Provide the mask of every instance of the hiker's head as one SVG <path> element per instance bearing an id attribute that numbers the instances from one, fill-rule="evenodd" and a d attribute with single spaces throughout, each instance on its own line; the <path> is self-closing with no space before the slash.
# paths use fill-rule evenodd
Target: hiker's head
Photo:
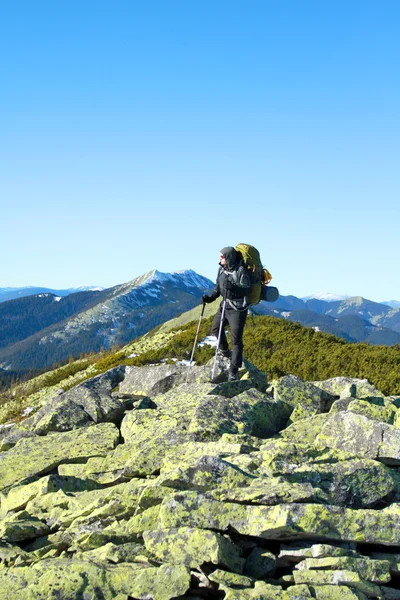
<path id="1" fill-rule="evenodd" d="M 220 262 L 221 266 L 225 267 L 225 266 L 229 269 L 233 268 L 237 261 L 238 257 L 238 253 L 235 249 L 234 247 L 224 247 L 220 252 Z"/>

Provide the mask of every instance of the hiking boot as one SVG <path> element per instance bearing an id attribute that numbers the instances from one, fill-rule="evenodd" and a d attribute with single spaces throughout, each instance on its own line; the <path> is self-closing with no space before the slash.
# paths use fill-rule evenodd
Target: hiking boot
<path id="1" fill-rule="evenodd" d="M 227 349 L 229 350 L 219 350 L 218 353 L 219 356 L 225 358 L 231 358 L 232 354 L 231 350 Z"/>
<path id="2" fill-rule="evenodd" d="M 228 376 L 228 380 L 229 382 L 232 381 L 237 381 L 238 379 L 238 375 L 235 373 L 229 372 Z"/>

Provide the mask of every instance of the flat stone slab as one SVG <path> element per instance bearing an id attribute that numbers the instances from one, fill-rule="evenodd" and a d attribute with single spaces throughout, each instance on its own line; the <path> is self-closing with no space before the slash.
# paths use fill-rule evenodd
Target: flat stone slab
<path id="1" fill-rule="evenodd" d="M 113 423 L 104 423 L 74 431 L 63 433 L 53 433 L 43 437 L 26 438 L 19 440 L 15 446 L 6 452 L 0 453 L 0 490 L 4 490 L 30 477 L 48 473 L 62 463 L 70 463 L 96 456 L 105 456 L 117 445 L 119 438 L 119 430 Z"/>
<path id="2" fill-rule="evenodd" d="M 387 464 L 400 465 L 400 439 L 399 430 L 392 426 L 349 411 L 342 411 L 329 416 L 315 440 L 315 446 L 325 446 L 349 452 L 356 456 L 380 460 Z"/>

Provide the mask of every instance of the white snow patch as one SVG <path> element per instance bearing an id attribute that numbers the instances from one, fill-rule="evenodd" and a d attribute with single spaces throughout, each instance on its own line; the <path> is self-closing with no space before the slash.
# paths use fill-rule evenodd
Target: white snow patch
<path id="1" fill-rule="evenodd" d="M 32 407 L 28 407 L 23 411 L 22 416 L 27 416 L 34 411 L 34 408 Z"/>
<path id="2" fill-rule="evenodd" d="M 54 301 L 58 302 L 63 298 L 59 296 L 55 296 L 54 299 Z"/>
<path id="3" fill-rule="evenodd" d="M 350 298 L 350 296 L 345 294 L 344 295 L 329 293 L 331 292 L 319 292 L 321 293 L 312 294 L 308 296 L 302 298 L 304 301 L 313 299 L 322 300 L 327 302 L 331 302 L 344 300 Z"/>
<path id="4" fill-rule="evenodd" d="M 319 326 L 314 326 L 311 328 L 315 330 L 313 331 L 320 332 L 321 330 Z"/>
<path id="5" fill-rule="evenodd" d="M 287 318 L 290 317 L 291 313 L 292 312 L 283 312 L 281 313 L 283 317 Z"/>
<path id="6" fill-rule="evenodd" d="M 217 343 L 217 337 L 215 336 L 207 336 L 196 345 L 199 347 L 201 347 L 205 345 L 208 345 L 212 347 L 216 347 Z"/>
<path id="7" fill-rule="evenodd" d="M 15 424 L 13 423 L 9 423 L 5 424 L 0 424 L 0 430 L 4 429 L 8 429 L 12 427 Z"/>

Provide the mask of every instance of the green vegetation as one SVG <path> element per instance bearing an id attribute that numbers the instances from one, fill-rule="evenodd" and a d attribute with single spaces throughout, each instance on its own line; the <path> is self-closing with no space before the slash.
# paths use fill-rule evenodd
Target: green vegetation
<path id="1" fill-rule="evenodd" d="M 344 376 L 367 379 L 387 395 L 400 393 L 400 346 L 371 346 L 365 343 L 349 343 L 332 335 L 306 328 L 298 324 L 271 317 L 257 316 L 249 316 L 246 325 L 244 335 L 245 356 L 256 366 L 267 374 L 269 379 L 275 378 L 288 374 L 294 374 L 307 381 L 323 380 L 337 376 Z M 120 363 L 138 366 L 173 359 L 189 359 L 196 333 L 197 323 L 193 322 L 177 330 L 169 343 L 161 347 L 148 350 L 133 358 L 124 358 L 122 351 L 94 364 L 99 373 Z M 213 356 L 214 350 L 207 345 L 196 349 L 194 358 L 197 364 L 204 364 Z M 199 337 L 200 340 L 209 333 L 212 317 L 202 321 Z"/>
<path id="2" fill-rule="evenodd" d="M 310 381 L 326 379 L 337 376 L 346 376 L 356 378 L 366 378 L 386 395 L 400 395 L 400 346 L 371 346 L 365 343 L 349 343 L 332 335 L 306 328 L 300 325 L 271 317 L 248 317 L 244 336 L 245 356 L 272 379 L 287 374 L 293 374 Z"/>
<path id="3" fill-rule="evenodd" d="M 332 335 L 306 328 L 299 324 L 267 316 L 255 316 L 249 315 L 244 334 L 245 357 L 266 374 L 269 380 L 288 374 L 296 375 L 307 381 L 323 380 L 338 376 L 368 379 L 386 395 L 400 395 L 400 346 L 371 346 L 365 343 L 349 343 Z M 65 391 L 86 380 L 121 364 L 137 366 L 190 358 L 197 327 L 197 320 L 165 333 L 155 331 L 147 334 L 125 347 L 89 355 L 21 384 L 14 384 L 9 388 L 0 392 L 0 423 L 21 413 L 27 406 L 36 406 L 45 400 L 47 392 L 58 387 Z M 196 348 L 194 358 L 197 364 L 205 364 L 214 354 L 214 348 L 207 345 Z M 202 320 L 199 335 L 199 341 L 210 333 L 212 317 Z"/>

